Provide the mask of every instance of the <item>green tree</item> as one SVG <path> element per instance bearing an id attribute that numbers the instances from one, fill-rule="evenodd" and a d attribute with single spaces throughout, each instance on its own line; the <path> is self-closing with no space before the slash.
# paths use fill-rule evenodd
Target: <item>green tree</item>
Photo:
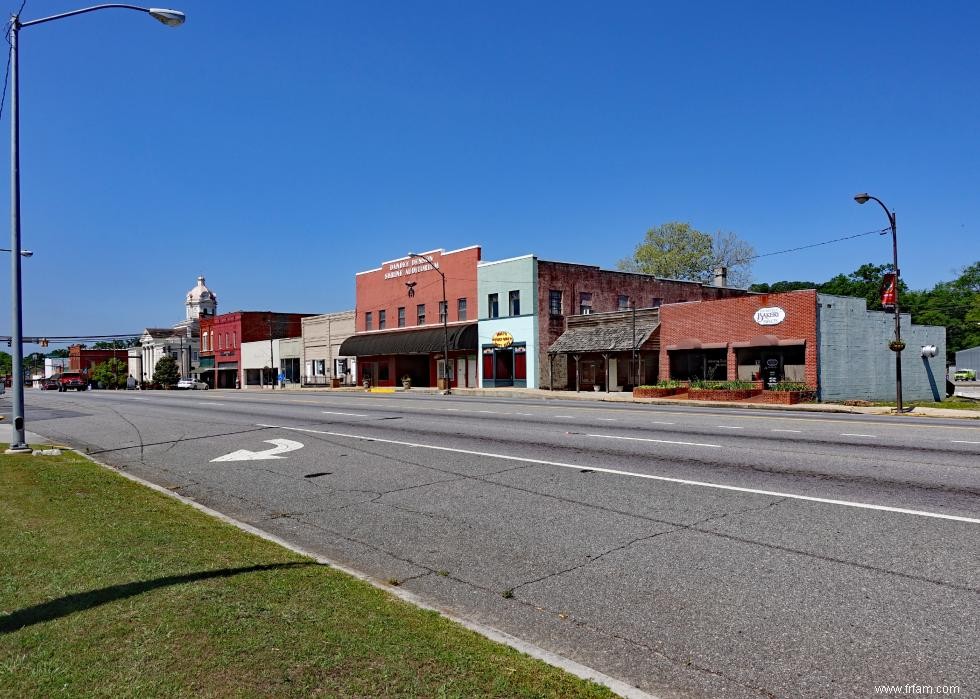
<path id="1" fill-rule="evenodd" d="M 803 281 L 780 281 L 771 284 L 765 283 L 756 283 L 749 286 L 749 291 L 763 293 L 778 293 L 797 290 L 814 289 L 818 288 L 819 284 L 815 282 Z"/>
<path id="2" fill-rule="evenodd" d="M 0 375 L 4 376 L 12 372 L 12 355 L 6 352 L 0 351 Z"/>
<path id="3" fill-rule="evenodd" d="M 648 230 L 642 242 L 636 246 L 631 257 L 620 260 L 617 265 L 620 270 L 649 274 L 659 277 L 697 281 L 708 283 L 712 281 L 714 269 L 719 266 L 728 267 L 729 283 L 733 286 L 745 286 L 750 280 L 751 261 L 754 256 L 754 248 L 733 233 L 717 233 L 713 236 L 695 229 L 687 222 L 668 222 Z"/>
<path id="4" fill-rule="evenodd" d="M 119 339 L 111 341 L 99 341 L 94 343 L 93 347 L 96 349 L 125 349 L 139 345 L 139 337 L 132 337 L 125 339 Z"/>
<path id="5" fill-rule="evenodd" d="M 69 352 L 67 349 L 61 348 L 60 349 L 56 349 L 50 352 L 46 356 L 49 358 L 69 358 Z"/>
<path id="6" fill-rule="evenodd" d="M 90 376 L 92 380 L 99 383 L 103 388 L 110 389 L 125 388 L 128 372 L 126 362 L 114 357 L 93 367 Z"/>
<path id="7" fill-rule="evenodd" d="M 179 379 L 179 374 L 176 361 L 168 355 L 161 358 L 157 363 L 152 378 L 153 382 L 161 385 L 165 387 L 172 387 L 176 385 Z"/>

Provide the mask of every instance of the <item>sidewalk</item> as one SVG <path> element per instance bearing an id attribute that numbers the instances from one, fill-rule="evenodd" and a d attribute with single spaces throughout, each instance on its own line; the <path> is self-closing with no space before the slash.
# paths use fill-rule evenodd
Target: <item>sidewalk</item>
<path id="1" fill-rule="evenodd" d="M 454 388 L 452 394 L 458 396 L 473 396 L 503 398 L 527 398 L 543 400 L 563 400 L 595 403 L 600 402 L 628 403 L 708 407 L 723 407 L 739 409 L 881 415 L 894 415 L 893 408 L 882 406 L 862 407 L 831 403 L 818 403 L 783 405 L 735 401 L 729 402 L 663 398 L 634 398 L 630 392 L 598 392 L 552 391 L 540 389 L 510 388 Z M 977 410 L 948 409 L 929 407 L 916 407 L 908 415 L 980 420 L 980 404 Z M 365 389 L 357 387 L 334 388 L 302 388 L 305 392 L 341 393 L 365 393 Z M 427 395 L 439 395 L 439 389 L 424 387 L 416 387 L 406 391 L 398 387 L 394 392 Z"/>

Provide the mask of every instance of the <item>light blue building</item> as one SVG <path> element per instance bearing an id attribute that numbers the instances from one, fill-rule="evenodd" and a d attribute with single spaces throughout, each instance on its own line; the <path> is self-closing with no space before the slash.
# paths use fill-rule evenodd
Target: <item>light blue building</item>
<path id="1" fill-rule="evenodd" d="M 537 260 L 532 254 L 503 260 L 477 263 L 478 322 L 479 382 L 480 387 L 517 387 L 538 388 L 538 361 L 539 319 L 537 279 Z"/>

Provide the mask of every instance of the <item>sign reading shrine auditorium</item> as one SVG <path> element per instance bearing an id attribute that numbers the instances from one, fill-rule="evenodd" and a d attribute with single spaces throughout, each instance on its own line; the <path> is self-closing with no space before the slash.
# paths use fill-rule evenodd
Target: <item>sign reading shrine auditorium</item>
<path id="1" fill-rule="evenodd" d="M 493 336 L 491 341 L 494 346 L 500 348 L 505 348 L 511 346 L 513 342 L 513 338 L 512 334 L 506 331 L 498 331 Z"/>
<path id="2" fill-rule="evenodd" d="M 384 275 L 384 279 L 395 279 L 403 276 L 410 275 L 434 269 L 439 269 L 441 263 L 437 262 L 430 263 L 416 258 L 412 258 L 387 264 L 387 270 Z"/>
<path id="3" fill-rule="evenodd" d="M 753 316 L 754 320 L 757 324 L 765 326 L 770 325 L 776 325 L 782 322 L 785 318 L 785 311 L 779 307 L 768 307 L 757 310 Z"/>

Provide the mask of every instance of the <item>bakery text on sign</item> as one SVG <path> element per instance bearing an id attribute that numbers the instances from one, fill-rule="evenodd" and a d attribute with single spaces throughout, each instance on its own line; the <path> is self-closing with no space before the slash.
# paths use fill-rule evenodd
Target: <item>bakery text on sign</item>
<path id="1" fill-rule="evenodd" d="M 779 307 L 769 307 L 767 308 L 762 308 L 756 311 L 753 317 L 755 322 L 760 325 L 775 325 L 781 323 L 785 318 L 785 311 Z"/>
<path id="2" fill-rule="evenodd" d="M 439 262 L 429 263 L 423 263 L 413 259 L 411 260 L 403 260 L 390 263 L 387 270 L 384 275 L 384 279 L 393 279 L 426 271 L 439 268 Z"/>

